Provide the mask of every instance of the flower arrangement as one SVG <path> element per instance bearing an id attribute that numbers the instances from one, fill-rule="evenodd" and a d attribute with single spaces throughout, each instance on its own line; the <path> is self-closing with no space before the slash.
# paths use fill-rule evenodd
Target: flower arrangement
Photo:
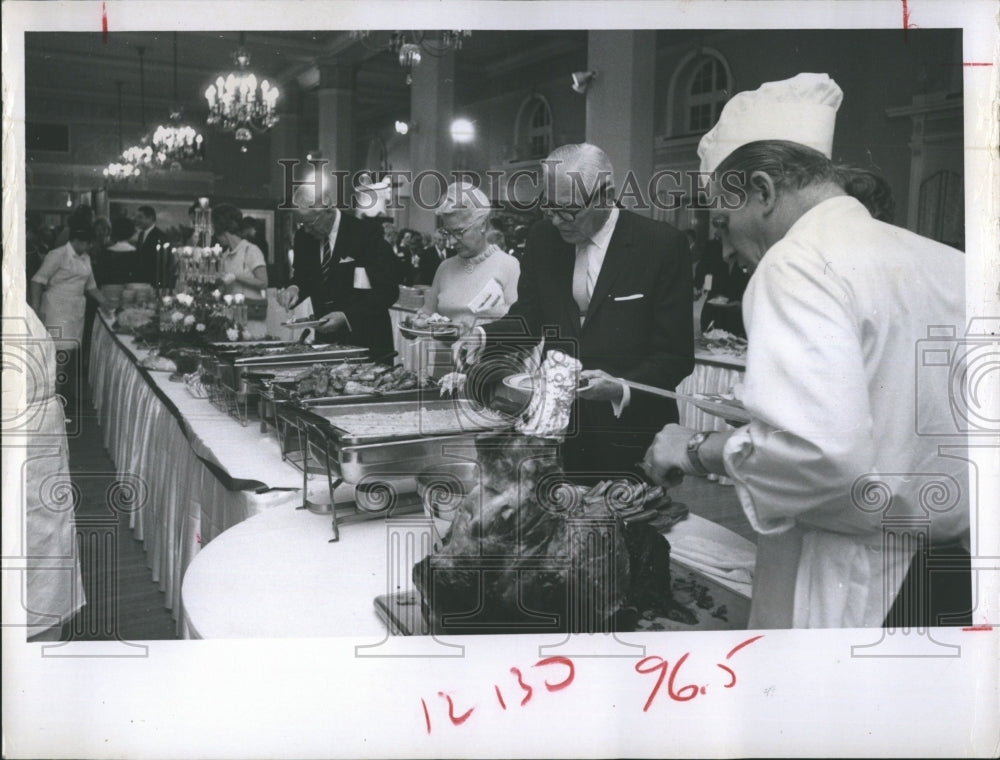
<path id="1" fill-rule="evenodd" d="M 163 296 L 159 305 L 159 331 L 162 336 L 168 336 L 172 339 L 189 339 L 195 341 L 235 341 L 243 339 L 246 322 L 246 308 L 243 295 L 224 295 L 217 288 L 209 290 L 212 285 L 189 285 L 185 292 Z"/>

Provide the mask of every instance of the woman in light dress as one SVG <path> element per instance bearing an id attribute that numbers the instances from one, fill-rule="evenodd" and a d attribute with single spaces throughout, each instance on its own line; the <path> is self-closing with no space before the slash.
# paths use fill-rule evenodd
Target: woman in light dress
<path id="1" fill-rule="evenodd" d="M 490 231 L 490 202 L 480 190 L 467 182 L 451 183 L 436 211 L 446 243 L 456 254 L 441 262 L 413 323 L 418 327 L 435 314 L 448 318 L 464 335 L 476 325 L 491 322 L 505 315 L 517 298 L 517 285 L 520 273 L 519 261 L 486 239 Z M 450 349 L 436 341 L 427 341 L 417 360 L 432 367 L 429 373 L 438 376 L 450 370 L 450 360 L 434 363 L 433 358 L 444 355 L 450 358 Z"/>
<path id="2" fill-rule="evenodd" d="M 260 248 L 242 236 L 243 214 L 238 208 L 229 204 L 219 204 L 213 211 L 212 219 L 216 236 L 227 248 L 221 259 L 222 281 L 227 295 L 241 294 L 245 300 L 249 317 L 245 328 L 248 337 L 263 338 L 267 333 L 266 323 L 268 279 L 266 261 Z"/>

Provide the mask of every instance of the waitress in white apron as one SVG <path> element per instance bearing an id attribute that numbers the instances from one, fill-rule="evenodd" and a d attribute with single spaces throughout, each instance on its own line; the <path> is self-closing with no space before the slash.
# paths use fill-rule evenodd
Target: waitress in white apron
<path id="1" fill-rule="evenodd" d="M 94 231 L 90 225 L 71 228 L 68 243 L 49 252 L 30 284 L 29 303 L 51 334 L 58 349 L 71 354 L 66 366 L 70 368 L 57 391 L 70 401 L 75 400 L 76 378 L 72 368 L 78 364 L 78 359 L 71 355 L 79 349 L 83 336 L 87 296 L 94 298 L 102 309 L 109 309 L 109 303 L 98 288 L 93 274 L 89 253 L 94 240 Z"/>

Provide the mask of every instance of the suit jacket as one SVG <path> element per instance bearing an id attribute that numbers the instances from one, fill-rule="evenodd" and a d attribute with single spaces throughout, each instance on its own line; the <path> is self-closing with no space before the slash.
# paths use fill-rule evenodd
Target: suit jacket
<path id="1" fill-rule="evenodd" d="M 164 233 L 154 225 L 147 232 L 141 244 L 137 245 L 137 253 L 125 261 L 131 262 L 126 271 L 126 276 L 133 279 L 127 279 L 126 282 L 140 282 L 147 283 L 160 288 L 170 288 L 174 287 L 173 262 L 172 255 L 162 250 L 157 251 L 157 245 L 161 246 L 166 240 Z"/>
<path id="2" fill-rule="evenodd" d="M 324 277 L 320 259 L 322 242 L 304 230 L 297 231 L 294 240 L 294 271 L 291 283 L 299 287 L 299 302 L 311 297 L 314 314 L 320 317 L 332 311 L 344 311 L 351 328 L 336 335 L 338 340 L 369 348 L 373 355 L 392 352 L 394 346 L 388 308 L 398 300 L 400 283 L 403 278 L 402 266 L 384 238 L 381 223 L 371 219 L 359 219 L 342 211 L 331 263 Z M 366 270 L 372 289 L 354 288 L 355 269 L 361 267 Z"/>
<path id="3" fill-rule="evenodd" d="M 417 284 L 431 285 L 437 270 L 442 260 L 436 248 L 432 246 L 422 250 L 419 255 L 419 262 L 417 274 Z"/>
<path id="4" fill-rule="evenodd" d="M 706 302 L 702 308 L 700 325 L 703 332 L 711 325 L 743 337 L 746 336 L 741 306 L 718 306 L 707 302 L 713 298 L 721 295 L 727 297 L 730 302 L 741 302 L 749 280 L 749 275 L 735 262 L 731 265 L 723 259 L 721 242 L 713 240 L 707 245 L 696 272 L 696 281 L 700 287 L 704 287 L 705 276 L 712 274 L 711 288 L 706 295 Z"/>
<path id="5" fill-rule="evenodd" d="M 518 299 L 506 317 L 484 327 L 488 337 L 487 360 L 518 342 L 517 336 L 531 336 L 528 342 L 536 343 L 544 333 L 558 334 L 558 339 L 546 338 L 546 348 L 560 347 L 576 356 L 586 369 L 602 369 L 614 376 L 673 390 L 694 368 L 691 259 L 686 238 L 673 227 L 621 209 L 596 283 L 584 324 L 580 326 L 579 309 L 572 295 L 575 246 L 564 242 L 548 219 L 535 224 L 529 233 L 518 289 Z M 614 417 L 611 402 L 578 401 L 563 455 L 567 469 L 604 470 L 631 470 L 664 424 L 679 420 L 675 401 L 631 390 L 631 402 L 619 419 Z M 494 382 L 499 378 L 480 376 L 472 384 Z M 484 360 L 482 373 L 488 373 L 492 362 Z M 499 372 L 510 371 L 510 361 Z"/>

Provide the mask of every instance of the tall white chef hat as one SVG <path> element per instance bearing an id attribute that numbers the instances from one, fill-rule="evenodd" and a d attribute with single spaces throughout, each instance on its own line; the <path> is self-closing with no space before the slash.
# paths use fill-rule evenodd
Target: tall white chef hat
<path id="1" fill-rule="evenodd" d="M 738 93 L 724 107 L 717 124 L 701 139 L 698 148 L 702 172 L 712 172 L 732 152 L 743 145 L 760 140 L 785 140 L 802 144 L 820 151 L 827 157 L 831 157 L 836 114 L 843 97 L 842 89 L 826 74 L 801 73 L 789 79 L 765 83 L 756 90 Z"/>

